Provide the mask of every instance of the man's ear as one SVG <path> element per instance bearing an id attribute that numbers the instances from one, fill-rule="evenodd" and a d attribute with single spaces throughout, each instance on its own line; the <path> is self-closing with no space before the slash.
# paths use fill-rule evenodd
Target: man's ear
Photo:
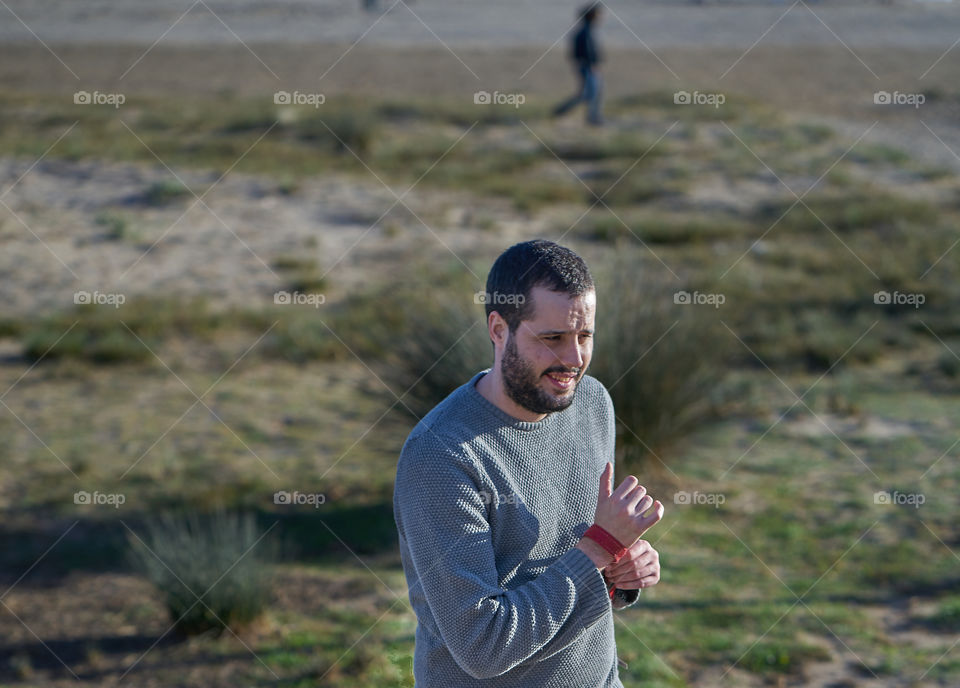
<path id="1" fill-rule="evenodd" d="M 501 351 L 505 345 L 509 331 L 507 323 L 497 311 L 492 311 L 488 317 L 488 334 L 494 345 L 496 351 Z"/>

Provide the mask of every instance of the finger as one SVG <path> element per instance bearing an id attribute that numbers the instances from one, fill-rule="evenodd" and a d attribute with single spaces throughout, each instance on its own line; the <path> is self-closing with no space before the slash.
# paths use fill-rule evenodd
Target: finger
<path id="1" fill-rule="evenodd" d="M 659 565 L 653 563 L 641 567 L 637 567 L 636 571 L 630 577 L 642 580 L 651 576 L 655 576 L 659 574 Z"/>
<path id="2" fill-rule="evenodd" d="M 658 573 L 658 565 L 652 561 L 641 563 L 635 563 L 626 567 L 621 567 L 616 571 L 604 570 L 607 578 L 612 582 L 619 583 L 631 581 L 637 581 L 645 577 Z"/>
<path id="3" fill-rule="evenodd" d="M 628 475 L 617 488 L 612 496 L 614 496 L 621 499 L 625 497 L 637 487 L 639 483 L 638 479 L 632 475 Z"/>
<path id="4" fill-rule="evenodd" d="M 635 505 L 635 513 L 641 515 L 645 514 L 652 506 L 654 501 L 651 495 L 645 494 L 638 504 Z"/>
<path id="5" fill-rule="evenodd" d="M 615 574 L 606 569 L 604 571 L 604 576 L 608 584 L 612 585 L 615 587 L 619 587 L 618 583 L 625 577 L 623 573 Z"/>
<path id="6" fill-rule="evenodd" d="M 656 584 L 659 580 L 659 572 L 644 571 L 618 577 L 616 580 L 612 579 L 609 580 L 616 588 L 625 589 L 636 589 Z"/>
<path id="7" fill-rule="evenodd" d="M 653 504 L 641 518 L 642 523 L 644 523 L 647 528 L 651 527 L 662 519 L 664 508 L 661 502 L 657 499 Z"/>
<path id="8" fill-rule="evenodd" d="M 629 578 L 630 579 L 625 578 L 625 579 L 616 581 L 613 587 L 624 590 L 628 590 L 639 589 L 641 586 L 641 579 Z"/>
<path id="9" fill-rule="evenodd" d="M 639 484 L 634 491 L 629 496 L 626 500 L 629 508 L 632 512 L 637 512 L 636 506 L 646 497 L 647 491 L 645 487 Z"/>
<path id="10" fill-rule="evenodd" d="M 634 571 L 639 571 L 654 564 L 656 560 L 654 556 L 651 552 L 645 552 L 637 556 L 632 557 L 628 560 L 625 558 L 616 564 L 616 568 L 612 573 L 621 575 L 627 572 Z"/>
<path id="11" fill-rule="evenodd" d="M 654 556 L 653 551 L 648 542 L 643 540 L 635 542 L 628 550 L 628 552 L 619 562 L 607 566 L 604 570 L 608 578 L 613 576 L 622 575 L 631 570 L 649 565 L 654 562 Z"/>
<path id="12" fill-rule="evenodd" d="M 640 582 L 640 587 L 644 588 L 652 586 L 657 584 L 660 579 L 659 574 L 655 574 L 650 576 L 644 577 Z"/>
<path id="13" fill-rule="evenodd" d="M 624 590 L 628 590 L 639 589 L 641 585 L 640 581 L 624 581 L 622 582 L 618 582 L 614 587 L 618 589 Z"/>
<path id="14" fill-rule="evenodd" d="M 609 497 L 611 495 L 613 488 L 613 478 L 614 472 L 612 463 L 608 462 L 605 466 L 600 479 L 600 495 Z"/>
<path id="15" fill-rule="evenodd" d="M 604 570 L 606 576 L 611 579 L 618 576 L 622 576 L 628 574 L 636 568 L 637 562 L 628 549 L 628 553 L 620 561 L 615 564 L 608 565 Z"/>

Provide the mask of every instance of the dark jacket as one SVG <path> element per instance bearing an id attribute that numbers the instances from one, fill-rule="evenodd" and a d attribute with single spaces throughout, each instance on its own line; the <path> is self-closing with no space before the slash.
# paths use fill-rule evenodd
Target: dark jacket
<path id="1" fill-rule="evenodd" d="M 572 45 L 572 59 L 582 67 L 590 67 L 598 63 L 602 60 L 602 55 L 594 38 L 592 28 L 592 23 L 582 22 L 581 26 L 573 38 Z"/>

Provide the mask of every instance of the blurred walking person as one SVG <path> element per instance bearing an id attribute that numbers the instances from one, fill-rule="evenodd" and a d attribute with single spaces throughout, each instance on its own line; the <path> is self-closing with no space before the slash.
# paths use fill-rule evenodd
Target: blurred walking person
<path id="1" fill-rule="evenodd" d="M 587 102 L 587 122 L 592 125 L 603 125 L 601 110 L 602 82 L 599 72 L 599 64 L 603 58 L 594 35 L 594 30 L 601 14 L 602 3 L 597 2 L 585 7 L 581 10 L 581 23 L 572 40 L 572 58 L 580 78 L 580 88 L 578 93 L 555 108 L 553 115 L 561 116 L 582 102 Z"/>

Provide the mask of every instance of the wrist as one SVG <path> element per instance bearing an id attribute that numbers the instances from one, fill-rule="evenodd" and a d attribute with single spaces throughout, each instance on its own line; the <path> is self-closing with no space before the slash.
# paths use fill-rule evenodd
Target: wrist
<path id="1" fill-rule="evenodd" d="M 628 546 L 623 544 L 613 535 L 601 526 L 595 523 L 588 528 L 582 537 L 592 540 L 596 543 L 608 553 L 612 559 L 611 563 L 616 563 L 628 552 Z"/>
<path id="2" fill-rule="evenodd" d="M 584 537 L 578 543 L 576 547 L 582 551 L 593 562 L 597 569 L 601 571 L 613 562 L 613 556 L 600 545 L 592 539 Z"/>

